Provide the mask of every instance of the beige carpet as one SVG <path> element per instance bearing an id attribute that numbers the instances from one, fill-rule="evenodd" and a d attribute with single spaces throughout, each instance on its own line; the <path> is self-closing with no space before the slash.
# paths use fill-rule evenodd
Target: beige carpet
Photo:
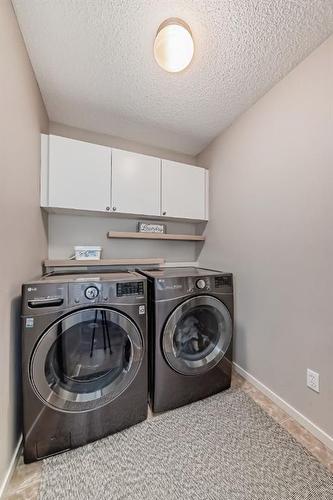
<path id="1" fill-rule="evenodd" d="M 161 415 L 122 432 L 97 442 L 43 461 L 40 500 L 164 500 L 333 500 L 333 475 L 311 455 L 241 390 L 231 389 L 213 397 Z"/>

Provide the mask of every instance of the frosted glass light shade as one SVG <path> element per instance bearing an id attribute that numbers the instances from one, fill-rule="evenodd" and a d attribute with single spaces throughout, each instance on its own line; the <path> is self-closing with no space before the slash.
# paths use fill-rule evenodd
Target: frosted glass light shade
<path id="1" fill-rule="evenodd" d="M 154 44 L 154 55 L 157 62 L 162 68 L 169 72 L 179 72 L 186 68 L 190 63 L 193 57 L 194 51 L 194 45 L 192 35 L 189 26 L 181 20 L 172 18 L 167 20 L 161 24 L 157 32 Z"/>

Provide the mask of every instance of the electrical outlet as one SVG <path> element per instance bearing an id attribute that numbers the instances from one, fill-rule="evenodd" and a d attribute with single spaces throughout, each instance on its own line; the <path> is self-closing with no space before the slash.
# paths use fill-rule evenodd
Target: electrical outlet
<path id="1" fill-rule="evenodd" d="M 319 373 L 316 372 L 310 369 L 307 369 L 307 386 L 311 389 L 319 393 Z"/>

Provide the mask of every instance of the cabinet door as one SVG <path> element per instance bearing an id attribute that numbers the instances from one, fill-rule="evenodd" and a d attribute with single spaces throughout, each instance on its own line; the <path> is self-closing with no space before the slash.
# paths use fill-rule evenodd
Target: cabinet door
<path id="1" fill-rule="evenodd" d="M 157 158 L 115 149 L 112 149 L 112 210 L 116 212 L 149 215 L 160 215 L 160 166 L 161 160 Z"/>
<path id="2" fill-rule="evenodd" d="M 111 149 L 107 147 L 57 136 L 50 136 L 49 143 L 49 207 L 57 207 L 96 211 L 105 211 L 110 209 L 111 187 Z"/>
<path id="3" fill-rule="evenodd" d="M 191 166 L 176 162 L 166 160 L 162 160 L 162 215 L 169 217 L 187 218 L 192 219 L 204 220 L 207 218 L 206 209 L 206 190 L 208 180 L 206 170 L 199 167 Z"/>

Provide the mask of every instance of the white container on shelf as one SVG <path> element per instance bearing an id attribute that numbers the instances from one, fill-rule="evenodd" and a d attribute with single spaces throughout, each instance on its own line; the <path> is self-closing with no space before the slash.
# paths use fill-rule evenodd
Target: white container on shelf
<path id="1" fill-rule="evenodd" d="M 100 260 L 101 256 L 102 247 L 98 246 L 75 246 L 74 249 L 75 254 L 74 256 L 75 260 Z"/>

